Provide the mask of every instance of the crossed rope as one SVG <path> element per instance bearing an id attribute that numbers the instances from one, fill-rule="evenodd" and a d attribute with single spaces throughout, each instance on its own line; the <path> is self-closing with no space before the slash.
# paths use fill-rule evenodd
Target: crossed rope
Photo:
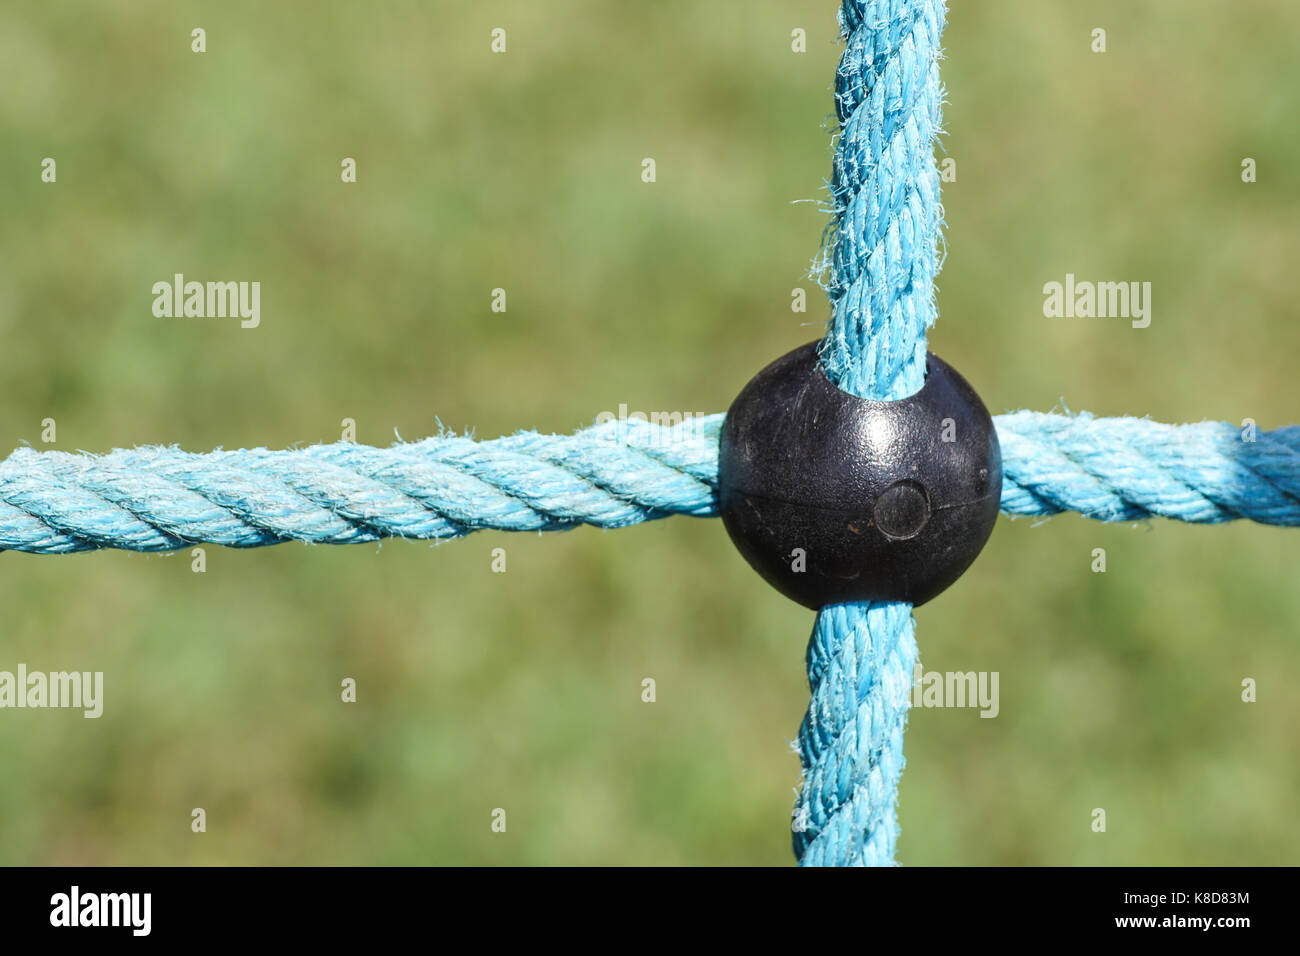
<path id="1" fill-rule="evenodd" d="M 724 416 L 715 414 L 673 427 L 635 420 L 604 423 L 564 437 L 526 432 L 485 442 L 448 434 L 382 449 L 343 442 L 281 451 L 261 449 L 188 453 L 173 447 L 143 447 L 97 455 L 19 449 L 0 465 L 0 550 L 56 554 L 107 548 L 164 552 L 199 543 L 252 547 L 294 541 L 343 545 L 389 537 L 448 540 L 477 530 L 556 531 L 587 524 L 610 529 L 673 515 L 716 515 L 718 436 Z M 946 13 L 944 0 L 844 0 L 839 18 L 846 44 L 836 75 L 835 102 L 840 125 L 830 184 L 834 217 L 824 250 L 832 315 L 821 353 L 828 375 L 839 387 L 864 397 L 891 401 L 912 394 L 924 382 L 926 333 L 936 316 L 934 292 L 942 216 L 933 151 L 940 124 L 939 44 Z M 1286 526 L 1300 525 L 1300 425 L 1260 433 L 1225 423 L 1170 425 L 1138 419 L 1019 412 L 994 417 L 1003 456 L 1002 512 L 1012 515 L 1049 515 L 1071 510 L 1101 521 L 1133 521 L 1156 516 L 1206 524 L 1241 519 Z M 804 865 L 880 865 L 893 863 L 897 835 L 896 798 L 903 765 L 902 741 L 918 654 L 910 605 L 894 601 L 827 606 L 817 614 L 806 657 L 812 697 L 797 740 L 805 778 L 794 816 L 794 849 Z"/>

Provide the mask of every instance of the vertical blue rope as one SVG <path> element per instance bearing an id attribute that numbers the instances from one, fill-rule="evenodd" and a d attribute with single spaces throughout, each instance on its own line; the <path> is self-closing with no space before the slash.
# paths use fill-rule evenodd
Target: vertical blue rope
<path id="1" fill-rule="evenodd" d="M 840 130 L 835 149 L 831 188 L 834 216 L 825 253 L 833 315 L 820 353 L 830 379 L 845 390 L 864 397 L 894 401 L 918 391 L 925 379 L 926 332 L 936 318 L 934 279 L 937 272 L 942 212 L 933 149 L 940 128 L 942 94 L 937 63 L 946 12 L 944 0 L 844 0 L 839 18 L 846 45 L 837 71 L 835 98 Z M 827 606 L 818 614 L 806 656 L 812 698 L 798 737 L 805 780 L 795 814 L 794 849 L 801 865 L 893 865 L 897 832 L 897 790 L 904 762 L 902 746 L 917 652 L 910 604 L 869 602 Z"/>

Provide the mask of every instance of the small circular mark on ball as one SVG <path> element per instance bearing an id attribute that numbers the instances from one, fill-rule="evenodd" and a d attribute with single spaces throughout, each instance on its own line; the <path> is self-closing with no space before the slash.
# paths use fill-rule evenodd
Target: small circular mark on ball
<path id="1" fill-rule="evenodd" d="M 873 509 L 874 522 L 881 532 L 890 538 L 900 540 L 914 538 L 923 530 L 931 515 L 931 506 L 929 496 L 922 484 L 910 479 L 903 479 L 892 484 L 881 493 Z"/>

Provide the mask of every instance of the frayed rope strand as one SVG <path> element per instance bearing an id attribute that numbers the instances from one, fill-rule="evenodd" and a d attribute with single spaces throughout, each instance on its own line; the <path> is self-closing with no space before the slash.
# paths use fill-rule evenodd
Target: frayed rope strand
<path id="1" fill-rule="evenodd" d="M 716 516 L 717 437 L 724 415 L 695 418 L 687 428 L 633 422 L 604 424 L 567 437 L 529 433 L 483 442 L 449 435 L 383 449 L 344 443 L 273 452 L 262 449 L 194 454 L 171 448 L 139 448 L 100 456 L 20 449 L 0 464 L 0 550 L 58 553 L 106 548 L 163 552 L 198 543 L 250 547 L 294 540 L 336 544 L 372 541 L 383 537 L 450 538 L 485 529 L 520 531 L 564 530 L 583 524 L 613 528 L 677 514 L 704 517 Z M 1223 422 L 1171 425 L 1140 419 L 1024 412 L 994 416 L 1005 464 L 1001 511 L 1008 515 L 1045 516 L 1071 511 L 1099 521 L 1119 522 L 1161 517 L 1198 524 L 1242 519 L 1282 526 L 1300 526 L 1300 425 L 1252 434 Z"/>
<path id="2" fill-rule="evenodd" d="M 938 271 L 942 215 L 939 174 L 934 161 L 934 141 L 941 128 L 940 38 L 945 22 L 945 4 L 939 0 L 845 0 L 840 17 L 846 45 L 836 74 L 835 99 L 840 128 L 835 147 L 830 187 L 833 218 L 822 257 L 833 314 L 820 353 L 830 379 L 846 391 L 865 397 L 888 400 L 903 398 L 919 390 L 925 379 L 926 332 L 936 319 L 934 279 Z"/>
<path id="3" fill-rule="evenodd" d="M 891 865 L 897 833 L 895 797 L 904 763 L 903 735 L 918 655 L 910 604 L 885 602 L 830 606 L 818 614 L 806 657 L 812 698 L 799 733 L 799 751 L 805 770 L 804 785 L 794 812 L 794 850 L 802 865 Z"/>
<path id="4" fill-rule="evenodd" d="M 832 315 L 820 352 L 829 380 L 847 392 L 870 399 L 895 400 L 915 393 L 925 382 L 926 332 L 936 319 L 934 279 L 939 267 L 940 181 L 934 161 L 934 141 L 941 127 L 940 39 L 947 11 L 943 0 L 844 0 L 839 18 L 846 45 L 836 74 L 836 110 L 840 122 L 830 186 L 834 216 L 824 253 Z M 807 828 L 794 834 L 794 851 L 802 866 L 892 865 L 898 830 L 895 808 L 903 761 L 902 740 L 910 699 L 911 667 L 917 658 L 910 604 L 853 603 L 822 608 L 817 617 L 807 656 L 812 699 L 798 737 L 804 780 L 794 818 Z"/>
<path id="5" fill-rule="evenodd" d="M 1241 519 L 1279 526 L 1300 526 L 1300 426 L 1258 432 L 1221 422 L 1172 425 L 1134 418 L 1095 418 L 1085 413 L 1071 416 L 1023 411 L 994 417 L 1005 465 L 1001 509 L 1006 514 L 1044 516 L 1072 510 L 1097 520 L 1112 522 L 1161 517 L 1195 523 L 1217 523 Z"/>
<path id="6" fill-rule="evenodd" d="M 716 414 L 669 427 L 635 420 L 603 423 L 568 437 L 529 432 L 482 442 L 459 436 L 442 436 L 380 449 L 343 442 L 282 451 L 259 449 L 192 454 L 164 446 L 119 450 L 100 456 L 20 449 L 0 464 L 0 549 L 48 554 L 112 548 L 151 552 L 174 550 L 196 542 L 250 548 L 292 540 L 326 544 L 365 542 L 390 537 L 446 540 L 477 530 L 552 531 L 588 524 L 610 529 L 675 514 L 714 515 L 718 435 L 723 416 Z"/>

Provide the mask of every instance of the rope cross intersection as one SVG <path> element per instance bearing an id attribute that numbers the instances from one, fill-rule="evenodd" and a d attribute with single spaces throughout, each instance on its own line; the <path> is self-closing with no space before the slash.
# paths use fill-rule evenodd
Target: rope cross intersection
<path id="1" fill-rule="evenodd" d="M 0 550 L 56 555 L 107 548 L 156 553 L 201 543 L 254 547 L 292 541 L 343 545 L 392 537 L 447 540 L 479 530 L 556 531 L 586 524 L 611 529 L 674 515 L 717 515 L 718 440 L 723 414 L 667 426 L 640 420 L 605 421 L 566 437 L 525 432 L 484 442 L 447 434 L 381 449 L 344 442 L 289 450 L 246 449 L 195 454 L 172 447 L 139 447 L 97 455 L 18 449 L 0 465 Z M 846 45 L 835 78 L 835 102 L 839 125 L 830 184 L 834 217 L 824 249 L 832 314 L 820 354 L 829 378 L 843 390 L 864 397 L 891 401 L 914 393 L 924 381 L 927 329 L 933 324 L 942 217 L 933 145 L 941 126 L 940 40 L 946 17 L 945 0 L 844 0 L 839 18 Z M 994 417 L 1003 460 L 1002 512 L 1043 517 L 1070 510 L 1107 523 L 1161 517 L 1202 524 L 1242 519 L 1282 526 L 1300 525 L 1300 425 L 1247 435 L 1230 423 L 1163 424 L 1147 420 L 1021 411 Z M 825 607 L 817 615 L 805 658 L 812 695 L 797 741 L 805 779 L 795 810 L 794 851 L 803 865 L 889 865 L 897 839 L 896 794 L 903 765 L 902 740 L 918 655 L 910 604 L 862 601 Z"/>

